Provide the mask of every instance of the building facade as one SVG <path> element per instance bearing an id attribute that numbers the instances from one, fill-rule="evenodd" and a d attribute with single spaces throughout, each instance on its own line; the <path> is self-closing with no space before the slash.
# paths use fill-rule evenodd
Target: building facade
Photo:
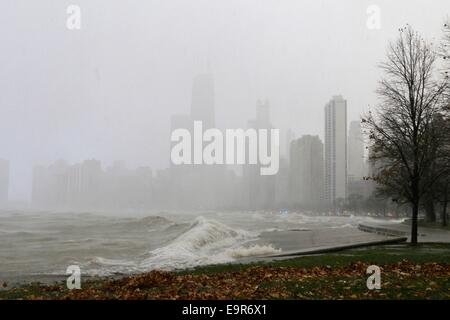
<path id="1" fill-rule="evenodd" d="M 346 199 L 347 195 L 347 101 L 341 96 L 334 96 L 325 107 L 325 138 L 324 161 L 325 199 L 331 207 L 335 207 L 338 201 L 342 201 Z"/>
<path id="2" fill-rule="evenodd" d="M 323 144 L 318 136 L 305 135 L 298 139 L 291 142 L 290 153 L 290 201 L 292 205 L 313 209 L 318 207 L 322 204 L 324 192 L 323 191 L 324 182 L 323 177 Z"/>

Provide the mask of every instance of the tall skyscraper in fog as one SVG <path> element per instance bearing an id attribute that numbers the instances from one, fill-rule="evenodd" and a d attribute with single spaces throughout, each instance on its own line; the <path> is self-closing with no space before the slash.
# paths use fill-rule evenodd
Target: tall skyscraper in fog
<path id="1" fill-rule="evenodd" d="M 268 129 L 271 127 L 270 120 L 270 107 L 268 99 L 263 102 L 260 100 L 258 100 L 256 108 L 256 120 L 255 122 L 257 129 Z"/>
<path id="2" fill-rule="evenodd" d="M 251 165 L 253 164 L 246 164 L 243 168 L 245 183 L 248 190 L 248 198 L 243 201 L 248 204 L 249 208 L 266 209 L 270 208 L 274 205 L 275 199 L 275 182 L 276 184 L 275 176 L 262 176 L 260 173 L 260 164 Z M 259 129 L 266 129 L 270 130 L 272 127 L 270 119 L 270 106 L 268 100 L 264 101 L 258 100 L 256 107 L 256 119 L 248 122 L 248 128 Z M 269 147 L 271 144 L 269 139 L 269 141 Z M 270 148 L 268 152 L 272 152 Z M 248 160 L 248 153 L 246 156 Z"/>
<path id="3" fill-rule="evenodd" d="M 330 102 L 325 107 L 325 163 L 325 198 L 330 206 L 336 205 L 336 199 L 345 199 L 347 196 L 347 101 L 341 96 L 334 96 Z"/>
<path id="4" fill-rule="evenodd" d="M 294 205 L 299 205 L 305 207 L 315 208 L 322 203 L 323 196 L 323 144 L 318 136 L 305 135 L 298 139 L 291 142 L 290 151 L 290 203 Z"/>
<path id="5" fill-rule="evenodd" d="M 0 159 L 0 204 L 8 202 L 9 179 L 9 162 L 6 160 Z"/>
<path id="6" fill-rule="evenodd" d="M 203 121 L 203 128 L 214 128 L 215 126 L 214 86 L 214 81 L 211 74 L 202 74 L 196 76 L 193 80 L 192 94 L 191 101 L 191 121 Z"/>
<path id="7" fill-rule="evenodd" d="M 352 121 L 349 126 L 348 145 L 348 176 L 353 179 L 357 179 L 361 178 L 365 175 L 364 168 L 364 145 L 362 132 L 360 122 L 358 121 Z"/>
<path id="8" fill-rule="evenodd" d="M 62 208 L 66 203 L 69 189 L 68 186 L 68 176 L 67 174 L 70 166 L 64 160 L 59 160 L 47 167 L 41 166 L 37 166 L 33 168 L 32 195 L 32 202 L 34 206 L 41 208 Z"/>
<path id="9" fill-rule="evenodd" d="M 290 160 L 290 150 L 292 141 L 295 139 L 295 135 L 293 131 L 290 129 L 289 128 L 286 132 L 285 141 L 285 152 L 284 156 L 285 156 L 287 161 L 289 162 Z"/>

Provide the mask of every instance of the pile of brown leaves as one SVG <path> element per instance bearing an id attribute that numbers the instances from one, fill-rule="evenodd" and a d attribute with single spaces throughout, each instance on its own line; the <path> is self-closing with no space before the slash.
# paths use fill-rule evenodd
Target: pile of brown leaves
<path id="1" fill-rule="evenodd" d="M 222 272 L 202 274 L 181 274 L 170 272 L 154 271 L 117 280 L 109 279 L 84 283 L 81 290 L 67 290 L 64 285 L 42 286 L 40 294 L 31 296 L 24 296 L 28 299 L 320 299 L 415 298 L 450 298 L 450 290 L 448 286 L 450 277 L 450 265 L 446 264 L 431 263 L 417 264 L 405 260 L 398 263 L 380 266 L 382 271 L 382 290 L 368 290 L 366 284 L 368 263 L 356 262 L 340 267 L 325 266 L 308 268 L 292 267 L 277 267 L 265 266 L 251 267 L 235 272 Z"/>

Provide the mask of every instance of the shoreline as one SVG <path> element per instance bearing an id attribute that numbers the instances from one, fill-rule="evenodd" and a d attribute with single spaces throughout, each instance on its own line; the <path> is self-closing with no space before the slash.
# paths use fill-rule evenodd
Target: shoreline
<path id="1" fill-rule="evenodd" d="M 341 252 L 347 252 L 352 250 L 372 248 L 394 245 L 408 245 L 404 242 L 408 241 L 407 233 L 402 231 L 409 226 L 399 224 L 393 225 L 372 225 L 360 224 L 356 230 L 359 233 L 356 239 L 366 239 L 366 241 L 355 241 L 345 244 L 336 243 L 335 245 L 315 246 L 306 248 L 292 249 L 292 244 L 296 244 L 315 235 L 323 233 L 323 230 L 296 230 L 266 232 L 262 238 L 260 243 L 274 242 L 285 247 L 282 253 L 263 256 L 242 257 L 232 261 L 220 264 L 203 265 L 186 268 L 175 269 L 169 272 L 180 273 L 191 272 L 196 270 L 213 266 L 247 265 L 262 264 L 293 259 L 297 257 L 303 257 L 338 254 Z M 39 283 L 43 285 L 51 285 L 58 283 L 65 282 L 68 276 L 64 274 L 32 274 L 18 275 L 10 273 L 0 274 L 0 291 L 3 291 L 24 286 L 29 286 L 35 283 Z M 120 273 L 108 275 L 82 275 L 83 281 L 104 281 L 107 279 L 120 279 L 137 276 L 151 272 L 152 270 L 147 271 L 139 271 L 132 273 Z M 421 237 L 425 238 L 430 231 L 421 227 Z M 449 237 L 448 241 L 442 243 L 450 243 L 450 232 L 443 231 L 445 235 Z M 356 236 L 355 230 L 351 230 L 347 235 Z M 355 240 L 351 236 L 345 240 Z M 428 236 L 427 240 L 433 240 L 433 237 Z M 6 288 L 2 287 L 3 282 L 7 284 Z M 330 230 L 331 229 L 327 229 L 327 234 Z"/>
<path id="2" fill-rule="evenodd" d="M 90 300 L 105 299 L 272 299 L 415 299 L 419 298 L 432 299 L 450 299 L 450 244 L 421 244 L 415 247 L 405 243 L 350 249 L 331 253 L 284 258 L 277 260 L 234 264 L 212 265 L 170 272 L 154 271 L 125 276 L 92 278 L 82 280 L 82 290 L 66 290 L 65 281 L 54 284 L 31 283 L 18 287 L 0 291 L 0 299 L 86 299 Z M 383 290 L 368 291 L 365 285 L 366 268 L 374 263 L 382 268 Z"/>
<path id="3" fill-rule="evenodd" d="M 289 259 L 297 256 L 323 254 L 363 247 L 393 244 L 404 242 L 407 239 L 403 237 L 394 237 L 383 235 L 378 235 L 362 232 L 354 228 L 340 236 L 341 229 L 303 230 L 294 230 L 265 232 L 261 235 L 261 239 L 252 244 L 267 245 L 272 244 L 281 249 L 281 253 L 258 256 L 241 257 L 237 258 L 233 261 L 222 263 L 222 265 L 235 264 L 233 265 L 267 262 L 285 259 Z M 49 285 L 66 280 L 68 275 L 62 274 L 48 274 L 44 273 L 34 274 L 25 274 L 19 275 L 8 272 L 0 275 L 0 290 L 4 290 L 1 285 L 6 282 L 9 288 L 14 287 L 18 287 L 36 282 Z M 115 278 L 117 279 L 142 274 L 153 270 L 147 271 L 137 271 L 133 273 L 119 273 L 108 275 L 82 275 L 83 279 L 92 280 L 100 280 L 106 278 Z M 174 272 L 183 272 L 208 266 L 208 264 L 184 268 L 177 268 L 170 270 Z M 330 242 L 335 242 L 335 245 L 329 245 Z M 311 238 L 320 240 L 311 241 Z"/>

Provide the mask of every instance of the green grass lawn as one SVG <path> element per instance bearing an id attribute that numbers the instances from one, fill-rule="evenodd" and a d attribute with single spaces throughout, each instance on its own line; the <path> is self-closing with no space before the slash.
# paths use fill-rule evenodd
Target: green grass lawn
<path id="1" fill-rule="evenodd" d="M 396 263 L 404 259 L 418 263 L 433 262 L 450 264 L 450 244 L 419 244 L 415 246 L 408 244 L 400 244 L 398 245 L 377 246 L 365 248 L 346 250 L 333 253 L 298 257 L 276 261 L 244 264 L 227 264 L 198 267 L 191 270 L 181 271 L 180 274 L 198 274 L 220 272 L 238 271 L 255 266 L 292 267 L 302 267 L 329 266 L 333 267 L 346 265 L 355 261 L 366 262 L 373 264 L 385 264 Z"/>

